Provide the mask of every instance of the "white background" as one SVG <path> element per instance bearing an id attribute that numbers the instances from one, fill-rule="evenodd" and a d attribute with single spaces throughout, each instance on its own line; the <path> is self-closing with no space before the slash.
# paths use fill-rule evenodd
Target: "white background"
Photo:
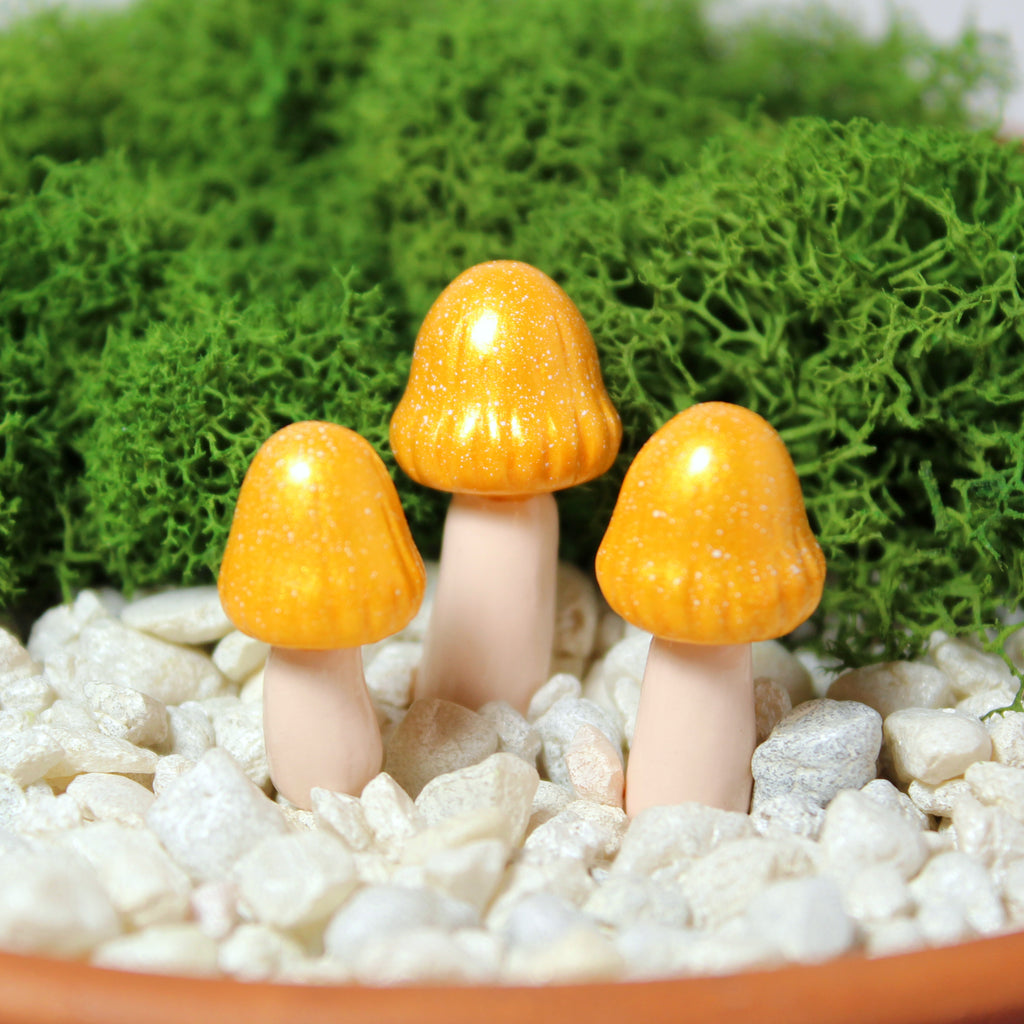
<path id="1" fill-rule="evenodd" d="M 938 40 L 949 41 L 956 37 L 969 22 L 981 30 L 1006 36 L 1013 47 L 1018 74 L 1024 78 L 1024 0 L 814 0 L 826 4 L 848 17 L 870 34 L 878 34 L 888 22 L 893 10 L 913 18 Z M 723 17 L 730 18 L 747 11 L 781 11 L 806 7 L 806 0 L 717 0 Z M 0 0 L 0 25 L 17 13 L 35 7 L 63 2 L 71 5 L 116 6 L 127 0 Z M 1004 111 L 1004 122 L 1008 131 L 1024 135 L 1024 80 L 1021 80 Z"/>

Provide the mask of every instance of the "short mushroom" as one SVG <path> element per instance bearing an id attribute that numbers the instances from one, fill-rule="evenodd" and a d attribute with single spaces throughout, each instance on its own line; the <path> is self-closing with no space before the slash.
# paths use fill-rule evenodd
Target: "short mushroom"
<path id="1" fill-rule="evenodd" d="M 725 402 L 698 404 L 675 416 L 648 440 L 628 470 L 596 561 L 598 582 L 611 607 L 628 621 L 654 634 L 643 679 L 637 722 L 627 767 L 626 808 L 631 817 L 647 806 L 694 801 L 733 811 L 748 811 L 752 784 L 750 763 L 756 737 L 750 642 L 786 635 L 812 614 L 820 601 L 825 575 L 825 559 L 809 527 L 798 478 L 784 443 L 772 427 L 754 412 Z"/>
<path id="2" fill-rule="evenodd" d="M 390 439 L 396 459 L 405 472 L 420 484 L 454 493 L 445 524 L 438 582 L 424 656 L 416 681 L 417 697 L 441 697 L 473 708 L 500 698 L 525 712 L 531 695 L 547 679 L 553 638 L 559 516 L 552 492 L 592 479 L 611 467 L 620 446 L 621 423 L 604 387 L 593 338 L 575 305 L 556 283 L 538 269 L 518 261 L 492 261 L 463 271 L 439 296 L 425 318 L 416 340 L 408 386 L 391 420 Z"/>
<path id="3" fill-rule="evenodd" d="M 280 793 L 299 807 L 310 808 L 310 791 L 315 786 L 355 795 L 380 771 L 383 753 L 379 724 L 364 681 L 361 646 L 394 634 L 412 620 L 423 598 L 425 573 L 387 469 L 367 441 L 349 429 L 327 422 L 300 422 L 278 431 L 258 450 L 243 481 L 219 575 L 219 593 L 227 615 L 242 632 L 273 645 L 263 674 L 264 731 L 272 781 Z"/>

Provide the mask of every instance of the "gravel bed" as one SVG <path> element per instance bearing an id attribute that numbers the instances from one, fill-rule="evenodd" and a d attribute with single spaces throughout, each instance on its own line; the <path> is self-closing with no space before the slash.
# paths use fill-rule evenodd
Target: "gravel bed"
<path id="1" fill-rule="evenodd" d="M 126 602 L 114 593 L 88 591 L 39 619 L 24 646 L 0 630 L 0 947 L 133 970 L 304 983 L 405 983 L 523 984 L 699 975 L 822 960 L 854 951 L 882 955 L 1024 927 L 1024 714 L 980 716 L 1011 701 L 1017 690 L 1004 662 L 955 639 L 936 636 L 925 660 L 875 665 L 831 680 L 815 659 L 772 642 L 755 645 L 759 736 L 750 816 L 691 805 L 648 809 L 629 823 L 622 809 L 623 758 L 629 747 L 648 637 L 610 614 L 589 577 L 565 565 L 560 570 L 554 673 L 523 716 L 500 702 L 474 713 L 443 701 L 409 701 L 431 599 L 402 634 L 365 650 L 366 676 L 386 737 L 386 769 L 356 798 L 318 789 L 312 811 L 301 811 L 273 794 L 261 732 L 261 669 L 266 647 L 232 630 L 211 587 L 178 590 Z"/>

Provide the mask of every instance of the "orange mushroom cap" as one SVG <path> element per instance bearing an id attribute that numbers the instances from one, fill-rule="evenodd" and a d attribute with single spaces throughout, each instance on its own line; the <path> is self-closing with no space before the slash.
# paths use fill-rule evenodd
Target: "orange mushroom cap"
<path id="1" fill-rule="evenodd" d="M 425 590 L 425 571 L 388 472 L 368 442 L 348 428 L 325 422 L 300 422 L 272 434 L 256 454 L 242 483 L 218 581 L 220 598 L 228 616 L 240 631 L 276 646 L 320 650 L 355 647 L 388 637 L 404 627 L 417 612 Z"/>
<path id="2" fill-rule="evenodd" d="M 475 266 L 459 275 L 441 294 L 427 314 L 416 340 L 407 388 L 390 422 L 390 441 L 398 463 L 415 481 L 443 491 L 501 496 L 547 493 L 587 481 L 606 471 L 615 459 L 621 439 L 621 422 L 605 390 L 593 338 L 576 306 L 553 280 L 536 268 L 517 261 L 495 261 Z"/>
<path id="3" fill-rule="evenodd" d="M 809 527 L 798 478 L 784 443 L 774 429 L 755 412 L 727 403 L 713 402 L 693 406 L 667 422 L 641 449 L 627 473 L 596 561 L 598 582 L 608 602 L 623 618 L 665 640 L 706 644 L 736 644 L 779 637 L 794 629 L 815 611 L 823 591 L 825 559 Z"/>

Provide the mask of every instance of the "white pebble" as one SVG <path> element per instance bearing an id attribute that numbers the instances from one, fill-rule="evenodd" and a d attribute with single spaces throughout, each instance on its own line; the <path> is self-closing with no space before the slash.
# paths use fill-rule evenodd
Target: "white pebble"
<path id="1" fill-rule="evenodd" d="M 218 955 L 218 965 L 221 972 L 240 981 L 271 981 L 288 972 L 298 969 L 304 960 L 304 953 L 300 944 L 294 939 L 278 930 L 263 924 L 245 923 L 234 930 L 220 945 Z"/>
<path id="2" fill-rule="evenodd" d="M 78 774 L 91 772 L 150 775 L 154 772 L 159 758 L 153 751 L 136 746 L 126 740 L 119 739 L 96 732 L 88 732 L 52 726 L 47 726 L 49 734 L 62 748 L 62 756 L 46 771 L 46 777 L 55 779 L 68 778 Z"/>
<path id="3" fill-rule="evenodd" d="M 143 692 L 167 704 L 179 704 L 187 700 L 211 697 L 223 690 L 225 681 L 207 655 L 195 649 L 182 647 L 141 633 L 109 618 L 101 618 L 85 626 L 78 638 L 76 677 L 84 681 L 97 679 Z"/>
<path id="4" fill-rule="evenodd" d="M 196 880 L 212 880 L 225 877 L 236 861 L 265 837 L 285 832 L 287 827 L 279 809 L 248 778 L 231 756 L 217 748 L 208 752 L 192 770 L 178 777 L 159 795 L 146 816 L 147 823 L 178 863 Z"/>
<path id="5" fill-rule="evenodd" d="M 620 747 L 614 746 L 603 732 L 591 724 L 583 724 L 565 751 L 564 759 L 569 783 L 580 798 L 592 800 L 599 804 L 620 808 L 623 806 L 625 781 L 624 766 Z"/>
<path id="6" fill-rule="evenodd" d="M 77 827 L 82 821 L 81 811 L 73 799 L 66 794 L 55 795 L 45 782 L 37 782 L 26 788 L 24 809 L 13 826 L 14 830 L 24 835 L 45 836 Z"/>
<path id="7" fill-rule="evenodd" d="M 1006 910 L 1012 922 L 1017 925 L 1024 923 L 1024 858 L 1019 858 L 1009 862 L 1003 869 L 1001 873 L 1001 892 Z"/>
<path id="8" fill-rule="evenodd" d="M 816 839 L 819 835 L 824 822 L 825 810 L 817 801 L 797 793 L 789 793 L 759 800 L 751 811 L 751 820 L 758 833 L 765 836 L 777 837 L 786 833 L 810 839 Z"/>
<path id="9" fill-rule="evenodd" d="M 1019 857 L 1024 845 L 1024 825 L 999 806 L 986 806 L 971 796 L 963 796 L 954 803 L 952 821 L 955 832 L 957 849 L 971 855 L 998 877 L 1005 867 Z"/>
<path id="10" fill-rule="evenodd" d="M 929 656 L 936 666 L 944 672 L 949 679 L 956 697 L 961 699 L 990 690 L 996 690 L 1012 679 L 1009 668 L 1001 658 L 981 651 L 966 642 L 954 638 L 941 641 L 929 651 Z"/>
<path id="11" fill-rule="evenodd" d="M 533 798 L 527 832 L 531 832 L 540 825 L 552 818 L 576 799 L 575 794 L 567 788 L 546 780 L 540 780 Z"/>
<path id="12" fill-rule="evenodd" d="M 782 686 L 788 694 L 791 707 L 813 698 L 815 694 L 811 675 L 801 662 L 778 640 L 755 641 L 751 646 L 753 677 L 769 678 Z"/>
<path id="13" fill-rule="evenodd" d="M 592 577 L 574 566 L 559 562 L 556 585 L 556 613 L 552 654 L 552 663 L 556 671 L 567 671 L 580 675 L 593 653 L 596 638 L 600 606 L 598 590 Z"/>
<path id="14" fill-rule="evenodd" d="M 910 797 L 896 788 L 888 779 L 879 778 L 871 781 L 861 788 L 860 792 L 874 800 L 881 805 L 887 807 L 901 815 L 912 827 L 919 829 L 925 829 L 929 826 L 928 816 L 918 808 Z"/>
<path id="15" fill-rule="evenodd" d="M 615 980 L 625 972 L 625 962 L 612 943 L 596 926 L 584 925 L 568 931 L 552 942 L 537 946 L 512 948 L 508 953 L 502 980 L 522 985 L 573 984 Z"/>
<path id="16" fill-rule="evenodd" d="M 214 665 L 227 679 L 236 684 L 241 684 L 264 666 L 271 646 L 234 629 L 222 638 L 213 650 L 212 659 Z"/>
<path id="17" fill-rule="evenodd" d="M 501 931 L 509 916 L 524 898 L 538 894 L 559 898 L 576 907 L 582 907 L 594 892 L 597 883 L 585 864 L 575 859 L 565 859 L 543 863 L 524 859 L 513 862 L 507 871 L 497 894 L 487 912 L 486 923 L 489 929 Z"/>
<path id="18" fill-rule="evenodd" d="M 911 878 L 924 863 L 928 852 L 919 828 L 910 824 L 902 814 L 857 791 L 847 790 L 838 794 L 828 807 L 820 839 L 821 850 L 830 871 L 840 874 L 857 872 L 872 864 L 891 864 L 905 880 Z"/>
<path id="19" fill-rule="evenodd" d="M 622 739 L 621 730 L 606 711 L 592 701 L 582 698 L 562 697 L 534 722 L 542 741 L 541 763 L 549 780 L 563 785 L 572 786 L 565 760 L 566 754 L 582 726 L 589 725 L 602 732 L 613 748 L 621 748 Z"/>
<path id="20" fill-rule="evenodd" d="M 402 869 L 411 873 L 406 876 L 396 873 L 394 880 L 400 883 L 404 877 L 415 877 L 427 885 L 458 901 L 469 905 L 482 914 L 493 897 L 501 881 L 511 854 L 509 845 L 502 839 L 486 838 L 445 849 L 439 849 L 412 869 Z"/>
<path id="21" fill-rule="evenodd" d="M 217 944 L 194 923 L 179 923 L 152 927 L 116 938 L 99 946 L 92 955 L 91 962 L 95 966 L 111 969 L 170 975 L 215 976 L 219 973 Z"/>
<path id="22" fill-rule="evenodd" d="M 45 662 L 49 657 L 77 639 L 83 627 L 94 621 L 109 617 L 110 612 L 96 591 L 84 590 L 78 594 L 72 603 L 50 608 L 33 625 L 28 638 L 27 649 L 37 662 Z"/>
<path id="23" fill-rule="evenodd" d="M 447 930 L 477 925 L 478 919 L 476 911 L 468 905 L 429 889 L 416 889 L 392 885 L 376 885 L 360 889 L 335 913 L 324 933 L 324 949 L 332 956 L 347 960 L 354 959 L 364 945 L 376 938 L 383 938 L 397 948 L 401 947 L 403 932 L 419 927 L 434 927 Z"/>
<path id="24" fill-rule="evenodd" d="M 918 906 L 918 919 L 929 938 L 935 941 L 956 941 L 971 933 L 979 935 L 993 934 L 1001 930 L 1005 923 L 1005 913 L 998 888 L 984 866 L 968 854 L 958 851 L 951 851 L 933 856 L 910 884 L 910 889 Z M 929 929 L 929 914 L 944 913 L 955 910 L 967 928 L 948 934 Z M 935 916 L 930 919 L 937 924 L 940 918 Z"/>
<path id="25" fill-rule="evenodd" d="M 896 711 L 911 707 L 934 708 L 953 707 L 956 699 L 948 676 L 937 667 L 918 662 L 894 661 L 863 667 L 844 673 L 829 686 L 828 697 L 835 700 L 854 700 L 872 707 L 884 718 Z"/>
<path id="26" fill-rule="evenodd" d="M 714 808 L 694 803 L 651 807 L 642 811 L 632 820 L 611 870 L 651 876 L 656 872 L 676 873 L 723 843 L 756 835 L 754 827 L 748 815 Z"/>
<path id="27" fill-rule="evenodd" d="M 532 831 L 524 843 L 523 850 L 526 857 L 545 862 L 563 859 L 576 859 L 590 867 L 602 861 L 608 861 L 616 854 L 629 822 L 621 809 L 598 805 L 586 800 L 578 800 Z"/>
<path id="28" fill-rule="evenodd" d="M 464 815 L 488 807 L 498 807 L 502 813 L 505 824 L 504 839 L 512 845 L 518 845 L 525 833 L 539 779 L 537 771 L 518 757 L 505 753 L 495 753 L 481 763 L 439 776 L 425 786 L 416 801 L 416 808 L 427 824 L 436 824 L 448 818 Z"/>
<path id="29" fill-rule="evenodd" d="M 398 707 L 408 707 L 412 701 L 413 683 L 415 672 L 422 659 L 423 643 L 396 641 L 383 648 L 365 669 L 365 681 L 372 698 L 377 701 Z"/>
<path id="30" fill-rule="evenodd" d="M 963 796 L 971 794 L 971 788 L 963 778 L 952 780 L 933 786 L 913 780 L 909 784 L 907 792 L 908 796 L 923 813 L 940 817 L 950 818 L 957 800 Z"/>
<path id="31" fill-rule="evenodd" d="M 625 676 L 620 676 L 611 683 L 609 690 L 611 709 L 621 729 L 628 746 L 632 745 L 637 720 L 642 687 L 641 681 Z"/>
<path id="32" fill-rule="evenodd" d="M 203 705 L 195 701 L 188 701 L 180 705 L 167 707 L 169 727 L 167 739 L 162 751 L 171 754 L 180 755 L 196 762 L 215 744 L 215 732 L 214 727 Z"/>
<path id="33" fill-rule="evenodd" d="M 884 733 L 896 772 L 901 779 L 908 782 L 912 779 L 935 785 L 961 775 L 973 762 L 990 759 L 991 753 L 991 739 L 979 720 L 952 709 L 907 708 L 893 713 L 884 722 Z"/>
<path id="34" fill-rule="evenodd" d="M 0 746 L 0 772 L 11 777 L 21 786 L 27 786 L 43 778 L 64 761 L 64 749 L 46 726 L 40 726 L 6 736 Z"/>
<path id="35" fill-rule="evenodd" d="M 640 875 L 619 872 L 612 874 L 600 883 L 584 904 L 584 911 L 601 924 L 610 927 L 627 928 L 639 922 L 681 928 L 689 925 L 692 916 L 689 904 L 679 886 L 662 883 Z"/>
<path id="36" fill-rule="evenodd" d="M 92 866 L 115 908 L 135 928 L 183 920 L 188 911 L 191 884 L 184 872 L 173 862 L 154 835 L 146 829 L 123 825 L 116 822 L 97 822 L 73 830 L 62 837 L 61 844 L 79 855 Z"/>
<path id="37" fill-rule="evenodd" d="M 834 881 L 820 876 L 790 879 L 770 884 L 752 898 L 744 916 L 744 922 L 753 935 L 775 948 L 786 961 L 804 963 L 818 963 L 843 954 L 851 949 L 856 939 L 854 923 L 845 911 L 839 890 Z"/>
<path id="38" fill-rule="evenodd" d="M 1024 822 L 1024 768 L 1017 768 L 989 761 L 981 761 L 969 766 L 964 774 L 964 778 L 976 798 L 983 804 L 1001 807 L 1018 820 Z"/>
<path id="39" fill-rule="evenodd" d="M 152 777 L 152 785 L 153 793 L 158 797 L 166 790 L 169 785 L 182 775 L 192 770 L 197 762 L 178 754 L 170 754 L 160 758 Z"/>
<path id="40" fill-rule="evenodd" d="M 32 675 L 20 675 L 5 682 L 0 697 L 0 702 L 5 710 L 21 713 L 32 716 L 38 715 L 52 705 L 58 695 L 43 674 L 34 674 Z"/>
<path id="41" fill-rule="evenodd" d="M 348 848 L 353 851 L 366 851 L 374 848 L 375 840 L 359 798 L 346 794 L 337 793 L 320 787 L 314 787 L 311 791 L 312 808 L 317 826 L 321 828 L 329 828 L 342 839 Z"/>
<path id="42" fill-rule="evenodd" d="M 230 754 L 256 786 L 262 789 L 269 787 L 270 772 L 263 731 L 262 703 L 245 702 L 231 696 L 205 701 L 203 707 L 212 723 L 216 745 Z"/>
<path id="43" fill-rule="evenodd" d="M 270 836 L 248 851 L 234 866 L 231 876 L 237 887 L 242 910 L 260 922 L 284 929 L 291 929 L 323 921 L 336 910 L 357 885 L 355 866 L 349 851 L 338 837 L 323 831 Z"/>
<path id="44" fill-rule="evenodd" d="M 811 874 L 815 869 L 812 844 L 794 837 L 783 839 L 767 839 L 758 837 L 734 840 L 717 846 L 680 875 L 680 884 L 692 910 L 694 924 L 699 928 L 714 929 L 745 910 L 757 894 L 773 882 Z"/>
<path id="45" fill-rule="evenodd" d="M 433 984 L 478 985 L 495 980 L 500 951 L 496 938 L 476 929 L 451 932 L 439 927 L 422 926 L 403 930 L 398 944 L 380 936 L 369 940 L 355 955 L 350 966 L 353 980 L 365 985 L 389 986 L 428 982 Z"/>
<path id="46" fill-rule="evenodd" d="M 992 712 L 1004 709 L 1011 705 L 1018 692 L 1018 686 L 1015 680 L 1007 680 L 998 688 L 984 691 L 970 696 L 959 701 L 956 705 L 957 710 L 972 717 L 981 718 L 988 715 Z"/>
<path id="47" fill-rule="evenodd" d="M 84 821 L 113 821 L 129 825 L 141 825 L 145 815 L 155 798 L 154 794 L 140 783 L 121 775 L 101 773 L 87 773 L 78 776 L 67 785 L 66 793 L 78 804 Z"/>
<path id="48" fill-rule="evenodd" d="M 0 698 L 5 698 L 6 688 L 14 681 L 21 678 L 36 676 L 41 672 L 41 666 L 33 658 L 15 635 L 0 627 Z"/>
<path id="49" fill-rule="evenodd" d="M 0 944 L 8 951 L 66 957 L 80 957 L 102 942 L 119 934 L 118 914 L 91 867 L 80 859 L 63 852 L 44 850 L 20 851 L 0 855 Z"/>
<path id="50" fill-rule="evenodd" d="M 87 682 L 83 686 L 82 690 L 86 705 L 96 720 L 99 730 L 106 735 L 127 741 L 139 747 L 150 747 L 160 744 L 166 739 L 169 727 L 167 708 L 162 702 L 137 690 L 109 683 Z"/>
<path id="51" fill-rule="evenodd" d="M 908 915 L 913 911 L 914 904 L 910 889 L 903 872 L 890 862 L 869 864 L 861 869 L 842 873 L 836 879 L 841 889 L 844 906 L 852 918 L 861 923 L 871 923 Z"/>
<path id="52" fill-rule="evenodd" d="M 439 698 L 415 701 L 388 741 L 385 766 L 387 771 L 414 799 L 429 781 L 437 776 L 481 762 L 498 750 L 498 737 L 494 725 L 482 716 L 460 705 Z"/>
<path id="53" fill-rule="evenodd" d="M 534 693 L 530 701 L 526 717 L 530 723 L 534 722 L 550 709 L 557 702 L 565 697 L 578 698 L 582 695 L 582 684 L 577 676 L 567 673 L 556 673 Z"/>
<path id="54" fill-rule="evenodd" d="M 1013 767 L 1024 768 L 1024 713 L 1016 712 L 1006 712 L 988 717 L 983 723 L 990 734 L 992 742 L 994 760 Z M 1024 629 L 1020 633 L 1024 636 Z"/>
<path id="55" fill-rule="evenodd" d="M 239 920 L 237 904 L 237 893 L 234 884 L 225 880 L 201 883 L 193 889 L 190 898 L 190 907 L 191 915 L 203 932 L 218 942 L 224 939 L 233 931 Z"/>
<path id="56" fill-rule="evenodd" d="M 128 603 L 121 612 L 121 621 L 129 627 L 170 642 L 182 644 L 200 645 L 219 640 L 228 634 L 234 627 L 221 605 L 216 585 L 175 589 L 143 597 Z"/>
<path id="57" fill-rule="evenodd" d="M 754 689 L 756 733 L 756 743 L 762 743 L 769 736 L 776 726 L 792 709 L 792 701 L 788 691 L 782 684 L 769 677 L 761 676 L 754 679 Z"/>
<path id="58" fill-rule="evenodd" d="M 376 842 L 383 847 L 402 841 L 416 833 L 422 826 L 421 816 L 409 795 L 385 772 L 381 772 L 364 787 L 360 799 L 366 822 L 374 836 Z"/>
<path id="59" fill-rule="evenodd" d="M 491 701 L 479 708 L 479 714 L 493 726 L 497 734 L 499 751 L 511 753 L 521 758 L 534 767 L 542 746 L 538 732 L 522 714 L 505 701 Z"/>
<path id="60" fill-rule="evenodd" d="M 799 705 L 777 725 L 771 736 L 754 751 L 752 769 L 755 783 L 753 801 L 755 809 L 762 800 L 789 793 L 797 793 L 816 801 L 823 806 L 842 789 L 858 788 L 875 777 L 877 760 L 882 738 L 881 719 L 877 712 L 862 703 L 816 699 Z"/>

